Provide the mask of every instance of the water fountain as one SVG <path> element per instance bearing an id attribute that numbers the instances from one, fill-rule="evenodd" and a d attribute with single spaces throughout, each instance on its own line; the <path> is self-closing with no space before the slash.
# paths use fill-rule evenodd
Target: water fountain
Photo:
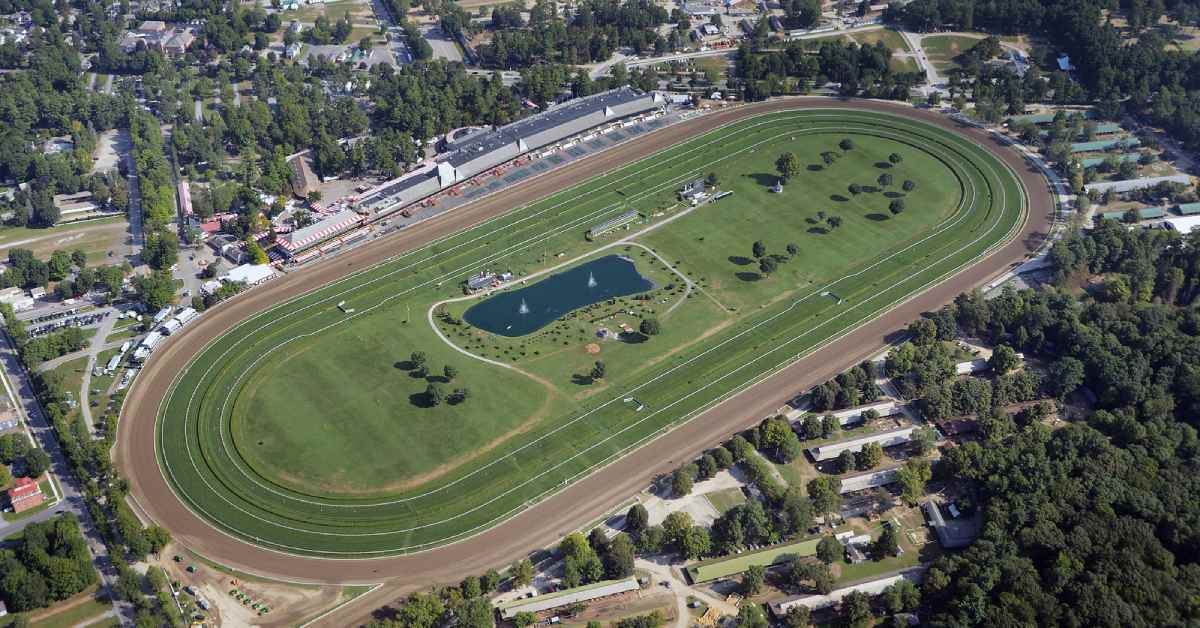
<path id="1" fill-rule="evenodd" d="M 518 313 L 522 315 L 528 314 L 530 310 L 525 300 L 523 298 L 518 309 Z"/>
<path id="2" fill-rule="evenodd" d="M 595 287 L 599 284 L 595 279 L 593 273 L 589 272 L 589 275 L 587 285 L 590 289 Z"/>

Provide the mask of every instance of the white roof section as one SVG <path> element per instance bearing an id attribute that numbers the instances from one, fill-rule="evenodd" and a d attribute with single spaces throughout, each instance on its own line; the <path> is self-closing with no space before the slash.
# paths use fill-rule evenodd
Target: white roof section
<path id="1" fill-rule="evenodd" d="M 856 453 L 869 443 L 878 443 L 884 448 L 903 444 L 909 442 L 916 426 L 909 426 L 888 431 L 871 434 L 839 442 L 813 447 L 807 450 L 812 458 L 817 462 L 833 459 L 839 456 L 842 451 L 849 450 Z"/>
<path id="2" fill-rule="evenodd" d="M 502 618 L 509 619 L 522 612 L 530 612 L 535 613 L 639 589 L 640 587 L 635 577 L 630 577 L 623 580 L 609 581 L 604 581 L 585 586 L 527 599 L 521 599 L 499 605 Z"/>
<path id="3" fill-rule="evenodd" d="M 1190 233 L 1200 225 L 1200 215 L 1195 216 L 1173 217 L 1163 219 L 1163 226 L 1185 235 Z"/>
<path id="4" fill-rule="evenodd" d="M 164 320 L 171 314 L 172 310 L 172 306 L 165 306 L 156 313 L 153 320 L 155 324 L 160 323 Z"/>
<path id="5" fill-rule="evenodd" d="M 1118 193 L 1143 189 L 1153 187 L 1161 183 L 1170 182 L 1190 185 L 1192 179 L 1187 175 L 1170 175 L 1172 176 L 1146 177 L 1121 181 L 1096 182 L 1084 186 L 1087 192 L 1095 191 L 1101 193 L 1111 191 Z"/>
<path id="6" fill-rule="evenodd" d="M 173 318 L 164 324 L 161 329 L 166 335 L 170 335 L 177 331 L 182 327 L 182 323 L 177 319 Z"/>
<path id="7" fill-rule="evenodd" d="M 989 368 L 987 359 L 981 358 L 955 364 L 955 371 L 957 375 L 969 375 L 985 371 Z"/>
<path id="8" fill-rule="evenodd" d="M 898 480 L 898 466 L 854 475 L 842 478 L 840 493 L 845 494 L 891 484 Z"/>
<path id="9" fill-rule="evenodd" d="M 160 332 L 154 331 L 147 335 L 143 340 L 140 346 L 150 350 L 162 340 L 163 336 Z"/>
<path id="10" fill-rule="evenodd" d="M 114 370 L 119 365 L 121 357 L 120 355 L 114 355 L 108 362 L 106 366 L 106 370 L 110 371 Z"/>
<path id="11" fill-rule="evenodd" d="M 876 411 L 883 417 L 896 415 L 901 413 L 901 404 L 892 400 L 888 400 L 845 409 L 828 413 L 838 419 L 840 425 L 844 427 L 848 425 L 863 421 L 863 413 L 872 410 Z"/>
<path id="12" fill-rule="evenodd" d="M 254 285 L 271 278 L 276 274 L 273 268 L 270 264 L 253 265 L 245 264 L 231 269 L 226 273 L 220 277 L 221 281 L 230 282 L 237 282 L 244 283 L 248 285 Z"/>

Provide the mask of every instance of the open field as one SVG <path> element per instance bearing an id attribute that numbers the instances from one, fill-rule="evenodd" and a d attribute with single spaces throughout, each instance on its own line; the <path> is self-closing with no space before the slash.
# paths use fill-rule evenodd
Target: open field
<path id="1" fill-rule="evenodd" d="M 1015 233 L 1024 216 L 1022 192 L 1014 177 L 989 152 L 951 132 L 906 119 L 869 113 L 809 110 L 758 117 L 715 131 L 329 285 L 252 317 L 206 347 L 176 381 L 159 417 L 159 454 L 172 484 L 186 502 L 227 532 L 290 552 L 330 556 L 371 556 L 411 551 L 448 543 L 490 525 L 661 432 L 796 360 L 828 340 L 975 260 Z M 424 317 L 433 304 L 460 296 L 457 282 L 482 266 L 533 274 L 550 253 L 568 266 L 621 241 L 584 242 L 583 229 L 632 207 L 651 217 L 646 234 L 630 241 L 656 250 L 699 290 L 674 314 L 662 313 L 664 334 L 639 345 L 618 346 L 604 357 L 614 365 L 602 387 L 582 386 L 570 377 L 569 359 L 490 364 L 443 344 Z M 402 362 L 416 349 L 429 354 L 432 368 L 453 361 L 473 394 L 460 406 L 420 407 Z M 687 213 L 671 198 L 679 183 L 718 169 L 735 196 Z M 895 172 L 896 186 L 908 176 L 919 182 L 903 215 L 887 216 L 888 195 L 876 191 L 855 195 L 837 192 L 851 182 L 872 185 L 879 172 Z M 770 278 L 738 267 L 756 237 L 777 253 L 794 237 L 797 255 Z M 806 166 L 781 195 L 768 195 L 772 158 L 787 148 L 796 151 Z M 334 447 L 269 469 L 250 452 L 272 439 L 276 450 Z M 826 170 L 817 149 L 832 150 L 846 136 L 858 145 Z M 845 222 L 836 229 L 824 226 L 817 212 L 839 215 Z M 641 413 L 621 401 L 632 394 L 646 407 Z M 903 153 L 903 164 L 886 164 L 889 152 Z M 305 412 L 286 426 L 263 416 L 292 417 Z M 546 402 L 536 409 L 514 405 L 530 399 Z M 375 478 L 382 465 L 400 474 Z M 345 315 L 334 304 L 342 302 L 356 313 Z"/>
<path id="2" fill-rule="evenodd" d="M 72 251 L 80 248 L 87 254 L 89 266 L 123 262 L 128 236 L 128 225 L 124 216 L 115 216 L 41 229 L 18 227 L 7 227 L 0 229 L 0 258 L 6 259 L 11 248 L 22 248 L 31 250 L 38 259 L 46 260 L 54 250 Z M 113 257 L 107 257 L 111 250 Z"/>
<path id="3" fill-rule="evenodd" d="M 939 72 L 944 72 L 960 66 L 955 60 L 956 57 L 972 48 L 981 38 L 962 35 L 937 35 L 922 38 L 921 44 L 929 60 L 936 67 Z"/>

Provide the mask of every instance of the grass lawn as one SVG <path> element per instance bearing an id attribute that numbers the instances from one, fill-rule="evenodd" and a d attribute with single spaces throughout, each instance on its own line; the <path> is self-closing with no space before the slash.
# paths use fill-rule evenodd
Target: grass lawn
<path id="1" fill-rule="evenodd" d="M 961 35 L 937 35 L 923 38 L 920 43 L 928 58 L 941 73 L 960 66 L 954 59 L 959 55 L 970 50 L 981 38 Z"/>
<path id="2" fill-rule="evenodd" d="M 97 600 L 95 596 L 97 587 L 93 586 L 80 593 L 48 608 L 42 609 L 23 614 L 29 621 L 29 625 L 41 628 L 68 628 L 93 621 L 114 608 L 111 603 Z M 0 619 L 0 628 L 5 628 L 15 625 L 17 614 L 11 614 Z M 92 624 L 98 626 L 103 624 Z"/>
<path id="3" fill-rule="evenodd" d="M 391 553 L 445 543 L 523 507 L 670 425 L 687 418 L 818 345 L 833 334 L 871 318 L 933 279 L 952 273 L 1010 232 L 1021 214 L 1019 189 L 977 145 L 951 133 L 901 118 L 856 112 L 814 110 L 757 117 L 697 138 L 255 315 L 205 347 L 182 374 L 161 412 L 158 430 L 159 456 L 180 496 L 228 532 L 295 552 L 331 555 Z M 644 301 L 628 297 L 588 305 L 524 336 L 510 339 L 456 321 L 480 297 L 464 301 L 460 281 L 483 268 L 513 272 L 519 282 L 540 271 L 561 272 L 595 256 L 625 254 L 654 285 Z M 719 187 L 734 195 L 690 210 L 675 197 L 681 182 L 719 172 Z M 465 403 L 428 406 L 422 392 L 447 363 L 459 371 L 447 388 L 466 386 L 471 392 Z M 662 321 L 660 335 L 599 341 L 596 329 L 636 323 L 650 313 Z M 588 241 L 582 237 L 587 228 L 631 209 L 643 215 L 637 227 Z M 777 156 L 794 151 L 802 167 L 780 194 L 771 193 Z M 756 239 L 781 260 L 777 271 L 764 276 L 751 256 Z M 428 354 L 429 378 L 414 377 L 406 361 L 414 350 Z M 597 382 L 586 373 L 598 358 L 608 367 Z M 887 205 L 902 196 L 906 211 L 893 217 Z M 883 172 L 895 180 L 885 191 L 873 188 Z M 837 163 L 824 167 L 820 152 L 837 151 Z M 918 183 L 907 195 L 898 188 L 906 178 Z M 844 137 L 856 143 L 848 152 L 837 147 Z M 873 190 L 851 195 L 851 182 Z M 892 152 L 904 156 L 900 164 L 887 163 Z M 695 286 L 685 297 L 683 274 Z"/>
<path id="4" fill-rule="evenodd" d="M 740 488 L 728 488 L 704 494 L 712 506 L 722 514 L 734 507 L 745 503 L 746 499 L 744 494 Z"/>
<path id="5" fill-rule="evenodd" d="M 21 227 L 0 227 L 0 258 L 7 258 L 9 249 L 22 248 L 31 250 L 38 259 L 47 260 L 54 250 L 73 251 L 80 248 L 87 254 L 89 266 L 124 262 L 120 256 L 109 258 L 107 254 L 123 245 L 127 236 L 127 223 L 124 216 L 115 216 L 41 229 Z"/>
<path id="6" fill-rule="evenodd" d="M 786 464 L 772 463 L 784 479 L 789 485 L 799 487 L 802 489 L 807 486 L 808 481 L 820 475 L 818 471 L 808 461 L 805 455 L 802 454 Z M 804 440 L 803 444 L 806 448 L 809 446 L 808 442 Z"/>
<path id="7" fill-rule="evenodd" d="M 878 42 L 883 42 L 885 46 L 895 52 L 907 53 L 912 51 L 898 31 L 888 28 L 877 29 L 847 33 L 847 35 L 863 46 L 874 45 Z"/>
<path id="8" fill-rule="evenodd" d="M 63 390 L 67 391 L 77 403 L 81 399 L 80 394 L 82 390 L 82 382 L 84 374 L 86 371 L 87 360 L 86 356 L 66 362 L 55 367 L 52 371 L 56 377 L 60 377 L 63 384 Z M 76 407 L 68 414 L 76 414 L 80 411 Z"/>

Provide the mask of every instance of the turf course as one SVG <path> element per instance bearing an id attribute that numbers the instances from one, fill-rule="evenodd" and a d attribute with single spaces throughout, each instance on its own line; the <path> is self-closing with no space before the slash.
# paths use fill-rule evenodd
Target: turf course
<path id="1" fill-rule="evenodd" d="M 868 113 L 813 109 L 760 116 L 727 126 L 256 315 L 204 348 L 179 376 L 163 405 L 158 422 L 158 453 L 169 482 L 189 507 L 227 532 L 282 551 L 333 557 L 363 557 L 411 552 L 447 543 L 493 524 L 645 440 L 741 389 L 971 262 L 1016 232 L 1025 205 L 1017 179 L 984 150 L 954 133 L 898 117 Z M 644 343 L 606 343 L 600 353 L 610 370 L 602 382 L 585 384 L 572 377 L 596 357 L 580 349 L 595 323 L 569 316 L 552 339 L 549 331 L 502 342 L 436 317 L 436 324 L 456 346 L 443 342 L 425 318 L 430 306 L 452 319 L 466 307 L 458 282 L 481 268 L 511 269 L 524 277 L 613 251 L 628 255 L 660 286 L 648 302 L 618 304 L 661 317 L 665 332 Z M 426 379 L 414 377 L 405 362 L 412 351 L 425 351 L 434 375 L 447 363 L 459 369 L 448 389 L 463 384 L 472 390 L 466 403 L 420 407 Z M 813 166 L 844 137 L 857 145 L 826 169 L 806 169 L 778 195 L 769 193 L 775 156 L 788 149 Z M 673 199 L 680 183 L 715 170 L 734 196 L 690 211 Z M 883 171 L 895 174 L 894 191 L 908 177 L 917 182 L 903 214 L 889 217 L 884 191 L 850 195 L 848 183 L 872 184 Z M 794 242 L 800 250 L 769 277 L 753 277 L 741 259 L 758 238 L 775 254 Z M 581 236 L 589 226 L 633 208 L 650 217 L 634 231 L 587 244 Z M 818 211 L 843 218 L 841 226 L 823 233 Z M 903 163 L 882 167 L 889 152 L 903 153 Z M 621 400 L 631 395 L 646 406 L 640 413 Z M 680 272 L 694 285 L 689 293 Z"/>

